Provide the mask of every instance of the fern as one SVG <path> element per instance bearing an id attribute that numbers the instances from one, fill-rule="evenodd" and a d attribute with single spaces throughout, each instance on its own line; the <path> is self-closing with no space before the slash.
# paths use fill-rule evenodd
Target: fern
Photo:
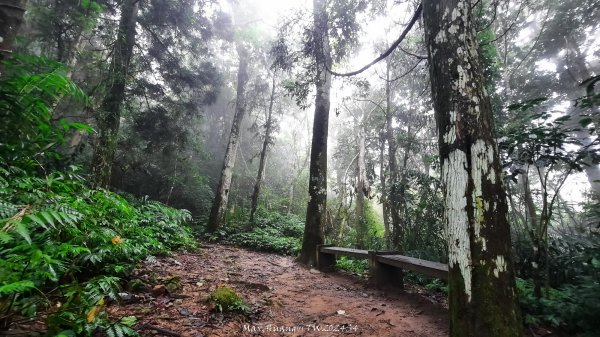
<path id="1" fill-rule="evenodd" d="M 0 286 L 0 296 L 4 296 L 16 293 L 24 293 L 36 287 L 35 286 L 35 285 L 32 281 L 28 280 L 22 280 L 24 281 L 19 281 Z"/>
<path id="2" fill-rule="evenodd" d="M 136 332 L 122 322 L 115 324 L 110 323 L 104 309 L 100 310 L 91 322 L 87 322 L 86 315 L 101 300 L 108 298 L 118 300 L 120 276 L 133 269 L 136 263 L 144 258 L 166 253 L 171 249 L 179 247 L 193 247 L 195 242 L 185 224 L 190 218 L 190 212 L 173 209 L 156 202 L 129 200 L 109 191 L 90 189 L 77 173 L 78 168 L 71 168 L 66 172 L 52 172 L 43 177 L 35 176 L 25 162 L 21 161 L 19 167 L 7 164 L 0 153 L 0 242 L 2 246 L 0 253 L 0 304 L 15 300 L 11 308 L 0 307 L 0 319 L 18 314 L 24 317 L 35 317 L 39 311 L 50 305 L 48 298 L 58 299 L 63 305 L 47 317 L 48 335 L 91 336 L 101 330 L 116 336 L 136 336 Z M 65 280 L 73 280 L 66 284 L 57 283 Z M 8 327 L 11 322 L 0 322 Z"/>
<path id="3" fill-rule="evenodd" d="M 22 209 L 22 206 L 12 204 L 5 201 L 0 201 L 0 218 L 9 218 L 11 217 L 21 209 Z"/>
<path id="4" fill-rule="evenodd" d="M 123 324 L 116 323 L 108 328 L 106 332 L 109 337 L 132 337 L 139 336 L 139 334 L 134 330 L 128 326 L 127 326 Z"/>

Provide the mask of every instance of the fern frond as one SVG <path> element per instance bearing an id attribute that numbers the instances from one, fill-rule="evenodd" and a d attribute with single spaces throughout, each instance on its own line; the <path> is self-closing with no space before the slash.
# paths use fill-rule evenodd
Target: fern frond
<path id="1" fill-rule="evenodd" d="M 5 296 L 10 294 L 19 293 L 23 293 L 36 287 L 35 286 L 35 285 L 32 281 L 28 280 L 22 280 L 24 281 L 19 281 L 0 286 L 0 296 Z"/>

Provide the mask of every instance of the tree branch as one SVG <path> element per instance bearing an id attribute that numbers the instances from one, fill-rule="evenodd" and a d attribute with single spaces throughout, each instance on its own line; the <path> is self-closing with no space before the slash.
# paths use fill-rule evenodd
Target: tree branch
<path id="1" fill-rule="evenodd" d="M 415 12 L 411 20 L 399 37 L 385 52 L 381 54 L 374 60 L 360 69 L 346 73 L 339 73 L 334 71 L 330 69 L 325 65 L 326 70 L 331 74 L 335 76 L 346 77 L 353 76 L 359 74 L 363 72 L 375 64 L 384 59 L 392 53 L 399 45 L 410 31 L 414 25 L 420 17 L 423 9 L 422 3 L 420 3 Z"/>

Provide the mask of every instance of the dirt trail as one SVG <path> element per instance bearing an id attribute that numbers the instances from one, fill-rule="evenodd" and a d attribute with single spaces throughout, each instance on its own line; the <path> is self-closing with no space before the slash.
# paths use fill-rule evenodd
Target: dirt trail
<path id="1" fill-rule="evenodd" d="M 145 269 L 140 271 L 140 279 L 154 279 L 159 284 L 177 280 L 181 285 L 180 289 L 169 295 L 159 296 L 160 289 L 154 291 L 154 296 L 140 296 L 131 303 L 108 308 L 112 316 L 134 315 L 139 319 L 138 328 L 149 328 L 141 331 L 142 336 L 168 335 L 167 331 L 160 332 L 153 328 L 163 328 L 189 337 L 283 336 L 362 336 L 393 337 L 416 336 L 431 337 L 448 336 L 447 311 L 416 294 L 400 293 L 386 293 L 366 286 L 366 282 L 355 277 L 336 273 L 326 274 L 305 268 L 294 262 L 293 258 L 255 252 L 227 246 L 216 245 L 203 248 L 199 254 L 180 253 L 172 258 L 161 259 L 147 264 Z M 248 319 L 238 316 L 225 316 L 209 312 L 210 306 L 206 303 L 207 295 L 219 285 L 226 285 L 238 291 L 251 305 L 253 312 Z"/>

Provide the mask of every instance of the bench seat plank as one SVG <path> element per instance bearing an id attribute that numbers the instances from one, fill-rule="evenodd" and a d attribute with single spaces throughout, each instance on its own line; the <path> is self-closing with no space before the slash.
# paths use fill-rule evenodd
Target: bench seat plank
<path id="1" fill-rule="evenodd" d="M 448 278 L 448 268 L 446 264 L 419 259 L 401 255 L 383 255 L 377 256 L 377 260 L 381 263 L 401 268 L 410 270 L 434 277 L 447 280 Z"/>
<path id="2" fill-rule="evenodd" d="M 334 247 L 321 247 L 320 250 L 323 253 L 339 255 L 353 257 L 359 259 L 368 259 L 369 255 L 367 250 L 362 250 L 350 248 Z"/>

